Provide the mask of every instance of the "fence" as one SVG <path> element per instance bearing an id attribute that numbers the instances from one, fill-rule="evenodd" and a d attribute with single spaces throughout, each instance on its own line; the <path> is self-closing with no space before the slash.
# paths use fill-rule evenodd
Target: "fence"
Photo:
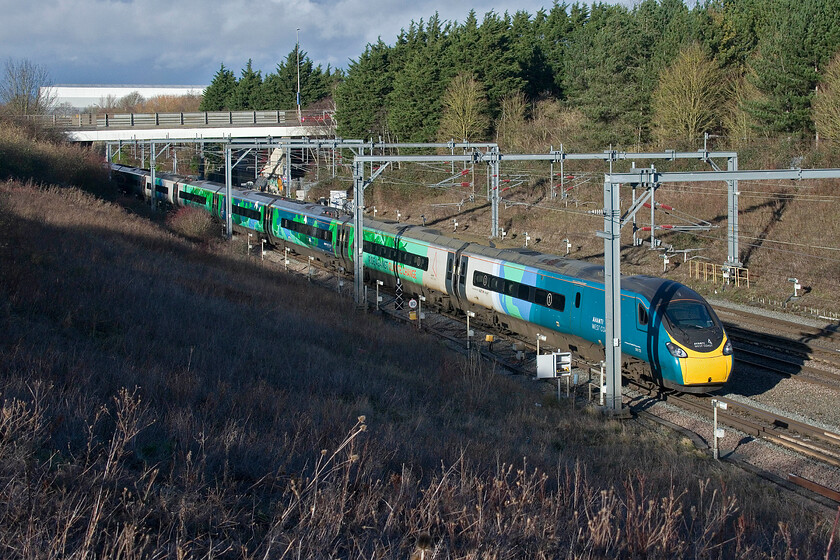
<path id="1" fill-rule="evenodd" d="M 736 267 L 729 265 L 720 265 L 713 263 L 697 261 L 689 261 L 689 273 L 691 277 L 700 280 L 733 284 L 737 287 L 750 287 L 750 276 L 749 269 L 740 267 Z"/>
<path id="2" fill-rule="evenodd" d="M 751 297 L 749 301 L 753 304 L 759 305 L 765 307 L 774 307 L 789 313 L 793 313 L 801 315 L 809 315 L 817 319 L 822 319 L 840 323 L 840 312 L 830 310 L 826 308 L 803 305 L 786 300 L 775 299 L 767 297 Z"/>

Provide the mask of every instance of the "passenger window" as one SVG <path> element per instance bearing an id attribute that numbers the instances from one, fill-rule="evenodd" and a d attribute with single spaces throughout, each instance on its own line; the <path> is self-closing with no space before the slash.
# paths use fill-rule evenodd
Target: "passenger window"
<path id="1" fill-rule="evenodd" d="M 638 306 L 638 321 L 640 325 L 647 325 L 649 320 L 648 313 L 644 306 L 640 303 Z"/>

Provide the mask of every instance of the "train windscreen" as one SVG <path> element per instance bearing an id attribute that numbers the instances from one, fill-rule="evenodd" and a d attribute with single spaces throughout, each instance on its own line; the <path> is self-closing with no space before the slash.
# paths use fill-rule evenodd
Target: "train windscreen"
<path id="1" fill-rule="evenodd" d="M 701 353 L 710 352 L 719 347 L 723 341 L 724 331 L 716 317 L 706 304 L 700 301 L 683 299 L 670 301 L 665 310 L 666 320 L 669 326 L 668 330 L 674 340 L 689 348 Z"/>
<path id="2" fill-rule="evenodd" d="M 680 329 L 706 329 L 715 327 L 715 321 L 710 314 L 708 309 L 703 303 L 689 300 L 676 301 L 670 301 L 666 309 L 665 314 L 670 324 L 674 327 Z"/>

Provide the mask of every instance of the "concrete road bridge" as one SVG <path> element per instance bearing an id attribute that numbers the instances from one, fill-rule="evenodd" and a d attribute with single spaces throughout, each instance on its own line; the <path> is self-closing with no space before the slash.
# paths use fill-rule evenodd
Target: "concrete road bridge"
<path id="1" fill-rule="evenodd" d="M 335 136 L 335 122 L 331 111 L 303 111 L 299 114 L 294 110 L 157 113 L 87 113 L 68 116 L 44 115 L 33 118 L 41 124 L 65 130 L 72 141 L 89 142 L 136 141 L 169 139 L 234 138 L 253 138 L 264 137 L 285 138 L 304 137 L 315 138 Z"/>

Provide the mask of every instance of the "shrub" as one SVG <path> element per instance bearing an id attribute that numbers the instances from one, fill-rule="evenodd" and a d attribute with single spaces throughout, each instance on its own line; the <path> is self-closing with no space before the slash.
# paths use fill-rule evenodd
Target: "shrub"
<path id="1" fill-rule="evenodd" d="M 205 242 L 209 241 L 217 236 L 219 229 L 215 221 L 207 212 L 197 208 L 187 207 L 182 207 L 168 217 L 167 223 L 170 229 L 174 232 L 191 240 Z"/>

